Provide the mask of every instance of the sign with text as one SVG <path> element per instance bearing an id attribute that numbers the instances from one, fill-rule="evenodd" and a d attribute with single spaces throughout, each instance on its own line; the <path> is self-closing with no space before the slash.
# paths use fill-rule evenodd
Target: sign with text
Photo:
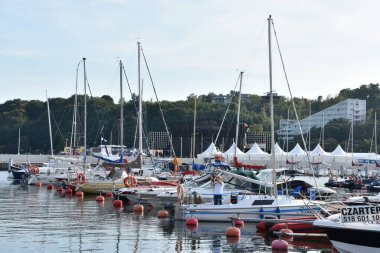
<path id="1" fill-rule="evenodd" d="M 341 208 L 340 212 L 341 214 L 341 221 L 342 223 L 353 222 L 368 222 L 373 223 L 373 222 L 377 223 L 380 222 L 380 206 L 355 206 L 351 207 L 347 207 Z"/>

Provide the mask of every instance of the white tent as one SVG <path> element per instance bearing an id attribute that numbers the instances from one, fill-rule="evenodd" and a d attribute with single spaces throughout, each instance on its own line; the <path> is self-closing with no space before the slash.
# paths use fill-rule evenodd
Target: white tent
<path id="1" fill-rule="evenodd" d="M 261 149 L 255 141 L 254 145 L 246 152 L 247 156 L 248 154 L 249 160 L 262 161 L 266 161 L 270 159 L 270 155 L 266 152 L 262 151 Z"/>
<path id="2" fill-rule="evenodd" d="M 274 146 L 276 160 L 282 162 L 280 161 L 285 162 L 287 158 L 287 155 L 288 153 L 281 149 L 281 148 L 278 144 L 277 142 Z"/>
<path id="3" fill-rule="evenodd" d="M 327 160 L 332 160 L 328 158 L 332 155 L 329 153 L 324 151 L 322 147 L 321 147 L 319 143 L 318 143 L 316 147 L 310 153 L 310 158 L 312 163 L 318 163 L 325 162 Z"/>
<path id="4" fill-rule="evenodd" d="M 329 159 L 331 162 L 336 163 L 344 164 L 351 163 L 352 161 L 351 155 L 347 154 L 341 147 L 342 146 L 338 145 L 335 150 L 331 153 L 331 157 Z"/>
<path id="5" fill-rule="evenodd" d="M 298 162 L 304 160 L 305 160 L 306 156 L 306 152 L 302 149 L 298 143 L 297 143 L 295 147 L 289 152 L 288 153 L 288 161 L 291 162 Z"/>
<path id="6" fill-rule="evenodd" d="M 236 144 L 234 142 L 227 151 L 223 153 L 226 155 L 227 159 L 232 160 L 235 156 L 235 147 L 236 149 L 236 154 L 237 158 L 242 159 L 247 159 L 248 157 L 248 155 L 246 154 L 238 148 L 236 148 Z"/>
<path id="7" fill-rule="evenodd" d="M 202 153 L 197 155 L 197 158 L 202 158 L 200 159 L 209 158 L 214 158 L 215 154 L 217 153 L 217 149 L 214 143 L 212 142 L 208 148 L 203 152 Z"/>

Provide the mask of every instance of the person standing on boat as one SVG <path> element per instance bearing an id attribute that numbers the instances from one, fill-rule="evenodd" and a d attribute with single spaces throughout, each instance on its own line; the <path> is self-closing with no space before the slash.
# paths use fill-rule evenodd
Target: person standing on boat
<path id="1" fill-rule="evenodd" d="M 216 178 L 216 182 L 214 184 L 214 205 L 222 205 L 222 199 L 223 193 L 224 181 L 223 183 L 222 178 L 219 174 Z"/>

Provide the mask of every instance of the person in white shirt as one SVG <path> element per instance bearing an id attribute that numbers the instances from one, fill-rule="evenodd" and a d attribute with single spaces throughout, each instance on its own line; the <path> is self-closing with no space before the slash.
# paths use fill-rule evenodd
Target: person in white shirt
<path id="1" fill-rule="evenodd" d="M 223 183 L 222 178 L 219 174 L 216 178 L 216 182 L 214 184 L 214 205 L 222 205 L 222 199 L 223 193 L 224 181 Z"/>

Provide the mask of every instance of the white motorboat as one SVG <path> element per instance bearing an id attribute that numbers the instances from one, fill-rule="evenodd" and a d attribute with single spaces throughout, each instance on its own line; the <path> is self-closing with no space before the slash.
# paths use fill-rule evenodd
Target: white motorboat
<path id="1" fill-rule="evenodd" d="M 376 253 L 380 252 L 380 242 L 378 239 L 380 235 L 380 206 L 356 206 L 354 207 L 349 207 L 341 208 L 341 213 L 335 214 L 325 219 L 319 219 L 314 221 L 313 225 L 324 230 L 334 246 L 339 252 L 350 253 Z"/>
<path id="2" fill-rule="evenodd" d="M 320 202 L 314 202 L 304 199 L 296 199 L 292 197 L 283 195 L 276 196 L 264 195 L 244 195 L 244 197 L 228 204 L 216 205 L 213 203 L 200 204 L 184 205 L 182 207 L 182 219 L 196 218 L 200 221 L 214 221 L 227 222 L 231 221 L 231 218 L 254 219 L 277 218 L 289 218 L 298 215 L 305 217 L 306 216 L 314 217 L 317 212 L 322 208 L 317 204 L 323 204 Z"/>

